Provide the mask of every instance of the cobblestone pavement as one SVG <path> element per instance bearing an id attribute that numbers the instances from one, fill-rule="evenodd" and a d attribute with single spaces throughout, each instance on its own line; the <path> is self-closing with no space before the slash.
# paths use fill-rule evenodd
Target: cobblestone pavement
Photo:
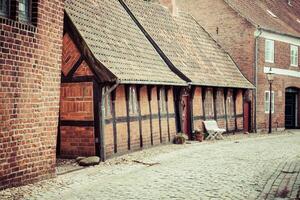
<path id="1" fill-rule="evenodd" d="M 267 198 L 271 199 L 295 196 L 300 184 L 299 170 L 300 150 L 300 131 L 294 131 L 289 133 L 260 137 L 246 136 L 227 138 L 223 141 L 199 143 L 194 143 L 183 145 L 170 145 L 153 148 L 117 158 L 96 166 L 60 175 L 54 179 L 40 182 L 36 184 L 22 187 L 5 190 L 0 192 L 0 199 L 70 199 L 74 200 L 91 199 L 263 199 Z"/>

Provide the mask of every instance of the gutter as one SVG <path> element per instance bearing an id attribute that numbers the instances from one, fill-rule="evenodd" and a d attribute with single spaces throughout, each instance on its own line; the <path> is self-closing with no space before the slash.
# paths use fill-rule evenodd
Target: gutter
<path id="1" fill-rule="evenodd" d="M 105 111 L 105 107 L 104 102 L 106 97 L 110 94 L 119 86 L 120 82 L 120 80 L 117 80 L 115 84 L 106 92 L 101 96 L 101 119 L 100 136 L 100 156 L 102 161 L 104 161 L 106 160 L 105 143 L 105 135 L 104 133 L 105 119 L 104 115 Z"/>
<path id="2" fill-rule="evenodd" d="M 253 124 L 254 128 L 254 132 L 257 133 L 257 106 L 258 84 L 258 48 L 259 44 L 258 43 L 258 39 L 262 33 L 263 32 L 259 29 L 256 29 L 260 32 L 256 33 L 255 34 L 255 52 L 254 59 L 255 57 L 254 68 L 254 73 L 255 71 L 254 78 L 255 89 L 254 98 L 255 104 L 253 114 L 254 112 L 254 119 Z"/>

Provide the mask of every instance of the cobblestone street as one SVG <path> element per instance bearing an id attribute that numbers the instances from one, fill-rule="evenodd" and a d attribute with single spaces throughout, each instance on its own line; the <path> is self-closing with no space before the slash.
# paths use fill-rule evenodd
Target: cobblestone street
<path id="1" fill-rule="evenodd" d="M 227 138 L 223 141 L 187 144 L 182 146 L 170 145 L 153 148 L 114 159 L 104 164 L 97 166 L 61 175 L 54 179 L 23 187 L 0 191 L 0 199 L 70 199 L 74 200 L 85 199 L 263 199 L 285 198 L 296 199 L 298 190 L 300 186 L 300 177 L 299 173 L 300 163 L 300 131 L 291 131 L 288 133 L 269 136 L 243 136 L 235 138 Z"/>

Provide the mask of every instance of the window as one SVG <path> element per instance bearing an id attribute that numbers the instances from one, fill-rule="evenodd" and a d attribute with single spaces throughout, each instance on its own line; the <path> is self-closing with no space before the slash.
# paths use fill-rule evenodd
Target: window
<path id="1" fill-rule="evenodd" d="M 219 89 L 218 91 L 217 89 L 216 101 L 216 105 L 217 115 L 220 116 L 224 115 L 225 113 L 224 97 L 224 95 L 223 90 Z"/>
<path id="2" fill-rule="evenodd" d="M 160 111 L 161 113 L 165 113 L 167 112 L 166 105 L 166 95 L 165 90 L 166 89 L 162 88 L 160 90 Z"/>
<path id="3" fill-rule="evenodd" d="M 265 62 L 274 63 L 274 42 L 275 41 L 271 40 L 266 39 L 265 42 Z"/>
<path id="4" fill-rule="evenodd" d="M 207 89 L 206 91 L 204 104 L 205 116 L 209 119 L 214 117 L 214 111 L 213 98 L 213 94 L 212 89 Z"/>
<path id="5" fill-rule="evenodd" d="M 266 91 L 265 94 L 265 113 L 269 113 L 270 103 L 270 91 Z M 272 91 L 272 113 L 274 113 L 274 108 L 275 102 L 274 104 L 275 97 L 274 99 L 275 94 L 274 96 L 274 91 Z"/>
<path id="6" fill-rule="evenodd" d="M 298 67 L 298 46 L 291 45 L 290 48 L 290 53 L 291 59 L 290 63 L 291 61 L 291 66 Z"/>
<path id="7" fill-rule="evenodd" d="M 31 3 L 31 0 L 19 0 L 19 19 L 22 21 L 28 22 L 30 21 L 31 5 L 30 7 Z"/>
<path id="8" fill-rule="evenodd" d="M 227 110 L 227 114 L 228 118 L 234 118 L 234 104 L 233 95 L 233 91 L 231 90 L 229 90 L 227 94 L 226 104 Z"/>
<path id="9" fill-rule="evenodd" d="M 137 97 L 136 88 L 132 86 L 129 89 L 129 113 L 130 115 L 134 115 L 138 113 L 137 104 Z"/>
<path id="10" fill-rule="evenodd" d="M 104 112 L 105 117 L 107 117 L 111 116 L 111 102 L 112 104 L 111 99 L 111 95 L 110 94 L 106 95 L 106 96 L 104 100 L 105 114 Z M 104 95 L 109 89 L 108 87 L 104 87 L 103 90 L 102 95 Z"/>
<path id="11" fill-rule="evenodd" d="M 8 6 L 9 8 L 8 3 L 9 3 L 8 0 L 0 0 L 0 16 L 7 16 L 8 14 Z"/>

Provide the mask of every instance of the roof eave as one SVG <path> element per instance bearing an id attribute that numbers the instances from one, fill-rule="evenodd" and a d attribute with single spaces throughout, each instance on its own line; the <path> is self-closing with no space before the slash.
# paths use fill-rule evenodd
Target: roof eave
<path id="1" fill-rule="evenodd" d="M 286 33 L 285 33 L 278 31 L 273 30 L 266 28 L 258 26 L 257 29 L 260 30 L 269 32 L 285 36 L 294 38 L 299 39 L 300 39 L 300 35 L 298 35 L 298 36 Z"/>

